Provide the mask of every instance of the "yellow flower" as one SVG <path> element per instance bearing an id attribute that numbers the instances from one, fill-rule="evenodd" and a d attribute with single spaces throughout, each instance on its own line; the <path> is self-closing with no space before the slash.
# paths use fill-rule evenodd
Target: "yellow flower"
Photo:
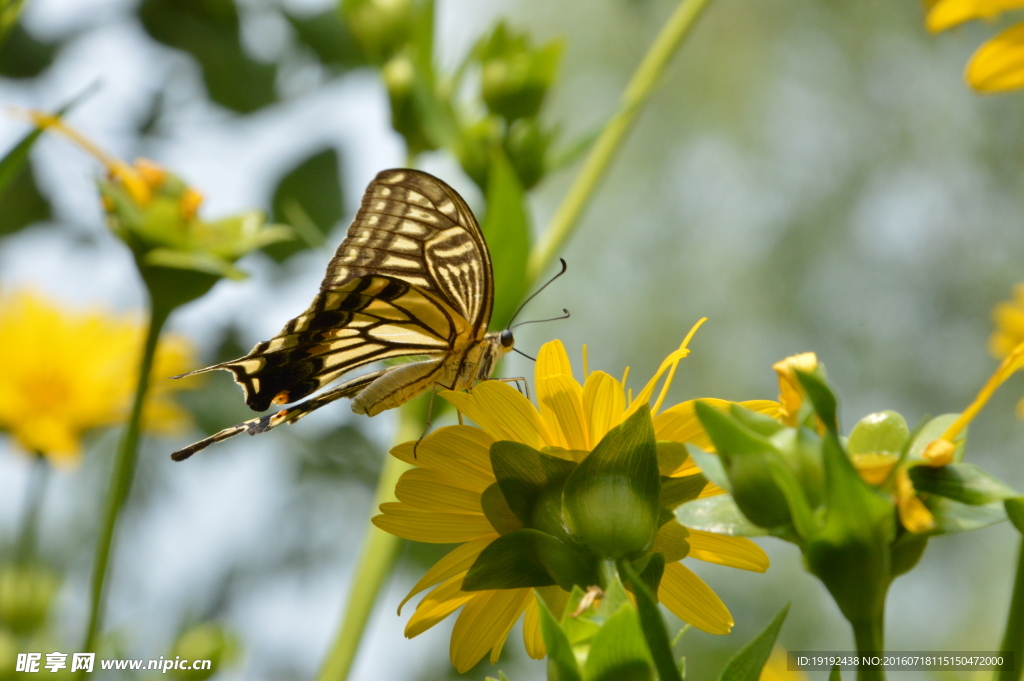
<path id="1" fill-rule="evenodd" d="M 779 420 L 789 426 L 796 426 L 798 413 L 803 401 L 804 391 L 795 374 L 795 370 L 807 373 L 812 372 L 819 364 L 814 352 L 806 352 L 788 357 L 774 364 L 772 368 L 778 375 L 780 389 L 779 404 Z"/>
<path id="2" fill-rule="evenodd" d="M 44 455 L 54 464 L 76 464 L 81 452 L 81 436 L 90 428 L 115 424 L 126 418 L 134 391 L 135 374 L 143 340 L 143 328 L 132 320 L 115 318 L 105 313 L 72 314 L 34 294 L 23 292 L 0 298 L 0 426 L 26 451 Z M 156 380 L 144 416 L 144 426 L 153 431 L 167 433 L 181 431 L 190 423 L 186 413 L 169 398 L 170 391 L 182 388 L 177 382 Z M 159 344 L 152 375 L 161 378 L 181 373 L 192 366 L 192 348 L 182 337 L 168 336 Z"/>
<path id="3" fill-rule="evenodd" d="M 1018 24 L 1005 30 L 986 42 L 972 55 L 965 69 L 965 78 L 971 87 L 981 92 L 998 92 L 1024 87 L 1024 24 Z M 974 19 L 993 19 L 1004 11 L 1024 8 L 1024 0 L 940 0 L 932 5 L 926 19 L 926 25 L 929 30 L 937 33 Z"/>
<path id="4" fill-rule="evenodd" d="M 585 348 L 583 385 L 575 379 L 563 345 L 556 340 L 542 346 L 534 370 L 538 407 L 512 387 L 499 381 L 482 382 L 469 393 L 444 391 L 441 395 L 480 427 L 458 425 L 442 428 L 420 442 L 413 454 L 414 442 L 397 446 L 390 453 L 415 467 L 403 475 L 395 489 L 398 502 L 383 504 L 373 523 L 387 532 L 415 541 L 462 544 L 433 566 L 413 588 L 402 603 L 428 588 L 434 587 L 418 605 L 405 630 L 407 638 L 418 635 L 462 607 L 452 634 L 450 654 L 454 667 L 466 672 L 490 650 L 495 662 L 514 623 L 525 613 L 524 640 L 528 654 L 538 659 L 546 655 L 539 628 L 538 598 L 542 598 L 558 615 L 568 594 L 557 586 L 466 592 L 461 590 L 463 579 L 481 551 L 508 529 L 494 527 L 483 512 L 482 496 L 496 481 L 489 454 L 492 443 L 508 439 L 569 461 L 581 462 L 605 435 L 652 398 L 660 377 L 668 375 L 652 409 L 656 439 L 695 443 L 706 449 L 712 446 L 695 415 L 694 400 L 659 411 L 679 361 L 689 353 L 686 346 L 696 327 L 632 401 L 620 381 L 602 371 L 587 372 Z M 711 588 L 679 561 L 685 557 L 763 573 L 770 565 L 765 553 L 749 539 L 709 534 L 669 522 L 659 530 L 653 549 L 662 552 L 667 562 L 658 593 L 659 600 L 675 615 L 702 630 L 718 634 L 728 633 L 734 623 L 729 611 Z M 659 461 L 662 476 L 685 477 L 700 473 L 689 457 L 670 461 L 667 457 Z M 743 406 L 772 414 L 778 411 L 775 402 L 755 401 Z M 722 493 L 720 489 L 708 483 L 700 496 Z M 715 405 L 726 408 L 730 403 L 717 399 Z"/>

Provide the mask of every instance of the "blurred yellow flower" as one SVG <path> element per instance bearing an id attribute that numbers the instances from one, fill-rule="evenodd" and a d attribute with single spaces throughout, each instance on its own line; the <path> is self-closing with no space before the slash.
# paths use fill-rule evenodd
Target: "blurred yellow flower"
<path id="1" fill-rule="evenodd" d="M 22 292 L 0 298 L 0 426 L 26 451 L 45 455 L 53 464 L 74 464 L 80 456 L 82 433 L 91 428 L 116 424 L 126 419 L 134 391 L 138 361 L 145 333 L 140 323 L 101 312 L 71 313 L 32 293 Z M 178 382 L 155 380 L 143 417 L 143 427 L 155 432 L 175 433 L 189 425 L 188 415 L 170 399 L 170 392 L 185 387 Z M 192 346 L 182 337 L 165 336 L 158 347 L 152 375 L 160 379 L 184 372 L 194 364 Z"/>
<path id="2" fill-rule="evenodd" d="M 535 376 L 538 408 L 513 387 L 498 381 L 482 382 L 469 393 L 444 391 L 441 395 L 480 427 L 459 425 L 440 429 L 420 442 L 414 455 L 412 442 L 396 446 L 390 454 L 415 467 L 403 475 L 394 490 L 399 502 L 383 504 L 373 524 L 389 533 L 415 541 L 462 544 L 433 566 L 413 588 L 402 603 L 428 588 L 434 587 L 418 605 L 405 630 L 407 638 L 422 633 L 462 607 L 454 628 L 450 648 L 451 663 L 460 671 L 467 671 L 489 651 L 495 662 L 513 625 L 525 612 L 524 641 L 528 653 L 537 660 L 546 654 L 540 631 L 537 598 L 543 597 L 557 615 L 569 594 L 556 587 L 462 592 L 462 581 L 480 553 L 504 531 L 492 525 L 483 511 L 482 494 L 496 482 L 489 454 L 493 442 L 511 440 L 568 460 L 581 462 L 605 435 L 651 399 L 660 377 L 668 374 L 652 410 L 656 439 L 695 443 L 706 449 L 712 447 L 695 414 L 694 401 L 682 402 L 659 413 L 679 361 L 689 353 L 686 346 L 696 327 L 677 350 L 671 354 L 635 399 L 629 400 L 622 383 L 607 373 L 584 369 L 585 379 L 582 386 L 574 377 L 564 346 L 557 340 L 543 345 L 537 358 Z M 709 586 L 679 561 L 685 557 L 763 573 L 769 566 L 768 556 L 750 539 L 716 535 L 667 523 L 662 527 L 685 533 L 690 552 L 671 548 L 677 537 L 657 536 L 653 550 L 662 552 L 667 562 L 658 592 L 659 600 L 679 618 L 709 633 L 726 634 L 734 623 L 727 608 Z M 681 478 L 701 472 L 688 457 L 681 461 L 659 460 L 662 475 Z M 774 415 L 779 409 L 774 401 L 743 402 L 749 408 Z M 723 492 L 709 482 L 701 493 L 702 497 Z M 714 404 L 725 407 L 730 403 L 713 399 Z"/>
<path id="3" fill-rule="evenodd" d="M 1024 87 L 1024 24 L 1018 24 L 1003 31 L 979 47 L 969 60 L 965 70 L 965 79 L 971 87 L 982 92 L 998 92 Z M 1024 8 L 1024 0 L 939 0 L 931 6 L 926 19 L 926 26 L 931 31 L 937 33 L 971 20 L 996 18 L 1004 11 Z"/>

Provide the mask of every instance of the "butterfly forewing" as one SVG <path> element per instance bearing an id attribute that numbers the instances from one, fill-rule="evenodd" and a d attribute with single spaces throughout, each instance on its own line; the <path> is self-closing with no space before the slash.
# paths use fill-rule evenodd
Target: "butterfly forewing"
<path id="1" fill-rule="evenodd" d="M 473 337 L 480 338 L 489 322 L 493 300 L 492 278 L 490 257 L 477 221 L 461 197 L 445 183 L 427 174 L 406 169 L 381 171 L 364 194 L 360 209 L 330 264 L 321 286 L 322 290 L 332 290 L 350 279 L 368 274 L 385 275 L 403 281 L 439 298 L 472 326 Z"/>

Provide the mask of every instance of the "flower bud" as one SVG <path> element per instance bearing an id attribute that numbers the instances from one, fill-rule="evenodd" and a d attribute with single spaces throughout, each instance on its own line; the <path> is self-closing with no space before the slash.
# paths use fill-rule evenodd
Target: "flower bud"
<path id="1" fill-rule="evenodd" d="M 460 132 L 455 151 L 461 165 L 466 174 L 485 192 L 488 186 L 490 164 L 492 156 L 490 151 L 500 143 L 502 131 L 502 125 L 500 120 L 497 116 L 489 115 L 474 123 L 466 126 Z"/>
<path id="2" fill-rule="evenodd" d="M 498 24 L 491 36 L 478 49 L 482 69 L 481 84 L 483 98 L 489 110 L 511 121 L 520 118 L 536 116 L 553 81 L 561 55 L 563 44 L 559 41 L 553 41 L 539 48 L 532 48 L 527 34 L 514 34 L 503 22 Z"/>
<path id="3" fill-rule="evenodd" d="M 36 632 L 44 626 L 59 584 L 56 578 L 51 572 L 37 565 L 8 565 L 0 569 L 0 623 L 17 635 L 28 635 Z"/>
<path id="4" fill-rule="evenodd" d="M 423 127 L 420 112 L 420 108 L 417 104 L 415 91 L 417 74 L 415 64 L 408 54 L 400 53 L 385 64 L 382 71 L 382 77 L 389 94 L 393 129 L 404 137 L 409 151 L 414 154 L 436 148 L 428 139 Z"/>
<path id="5" fill-rule="evenodd" d="M 547 153 L 552 137 L 551 133 L 543 130 L 535 118 L 527 118 L 515 120 L 509 129 L 505 144 L 506 153 L 524 189 L 528 190 L 534 187 L 543 177 L 547 169 Z"/>
<path id="6" fill-rule="evenodd" d="M 399 51 L 410 39 L 413 24 L 415 7 L 413 0 L 344 0 L 341 4 L 341 14 L 368 61 L 374 64 L 382 64 Z"/>

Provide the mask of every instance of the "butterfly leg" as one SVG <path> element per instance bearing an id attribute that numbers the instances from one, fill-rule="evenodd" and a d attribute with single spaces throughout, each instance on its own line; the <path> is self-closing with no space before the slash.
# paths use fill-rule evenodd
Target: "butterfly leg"
<path id="1" fill-rule="evenodd" d="M 428 403 L 428 409 L 426 422 L 424 430 L 419 438 L 414 445 L 413 450 L 414 459 L 417 459 L 417 450 L 419 445 L 428 434 L 431 429 L 432 423 L 432 411 L 434 399 L 437 394 L 436 387 L 430 390 L 430 397 Z"/>
<path id="2" fill-rule="evenodd" d="M 513 383 L 517 389 L 521 394 L 525 393 L 525 398 L 530 399 L 529 389 L 527 379 L 524 377 L 515 377 L 513 378 L 500 378 L 488 379 L 508 383 Z M 522 388 L 520 388 L 520 382 L 522 382 Z"/>

